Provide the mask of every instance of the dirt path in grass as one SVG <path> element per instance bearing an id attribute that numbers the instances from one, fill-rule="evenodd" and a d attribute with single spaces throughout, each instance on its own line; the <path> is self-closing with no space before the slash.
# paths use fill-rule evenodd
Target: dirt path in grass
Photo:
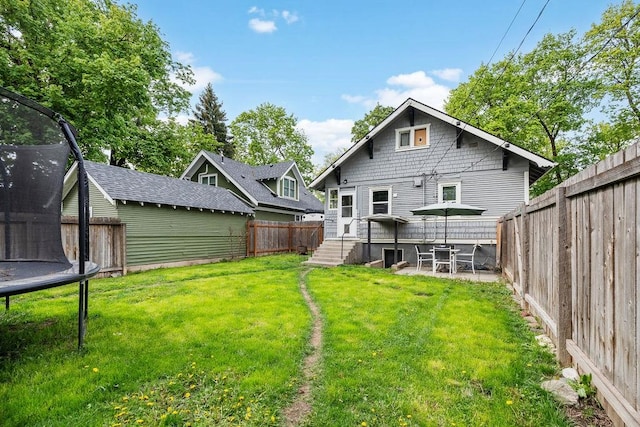
<path id="1" fill-rule="evenodd" d="M 298 393 L 292 404 L 283 411 L 285 426 L 291 427 L 299 425 L 311 412 L 312 407 L 311 402 L 311 386 L 313 378 L 317 375 L 321 353 L 322 341 L 322 322 L 320 316 L 320 310 L 311 297 L 306 286 L 305 277 L 310 270 L 306 270 L 300 274 L 299 282 L 300 290 L 311 313 L 313 322 L 312 331 L 309 343 L 312 351 L 304 358 L 303 371 L 303 380 L 298 390 Z"/>

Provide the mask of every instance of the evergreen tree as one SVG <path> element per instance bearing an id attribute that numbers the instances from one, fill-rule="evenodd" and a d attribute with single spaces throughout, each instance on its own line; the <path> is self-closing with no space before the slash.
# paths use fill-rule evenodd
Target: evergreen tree
<path id="1" fill-rule="evenodd" d="M 233 144 L 228 135 L 227 127 L 225 123 L 227 119 L 226 114 L 222 109 L 222 104 L 214 92 L 210 82 L 199 97 L 199 101 L 195 108 L 194 112 L 195 120 L 191 121 L 201 125 L 204 130 L 205 134 L 214 135 L 216 140 L 222 144 L 222 151 L 226 158 L 233 158 L 235 154 L 235 149 Z"/>

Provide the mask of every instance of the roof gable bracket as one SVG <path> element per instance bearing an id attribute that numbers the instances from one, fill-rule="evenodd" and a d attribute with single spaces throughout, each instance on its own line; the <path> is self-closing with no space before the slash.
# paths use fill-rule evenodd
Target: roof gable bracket
<path id="1" fill-rule="evenodd" d="M 341 180 L 341 168 L 342 167 L 338 166 L 334 168 L 334 175 L 338 184 L 340 184 Z"/>
<path id="2" fill-rule="evenodd" d="M 415 108 L 411 106 L 411 107 L 408 108 L 409 121 L 410 127 L 413 127 L 415 122 Z"/>
<path id="3" fill-rule="evenodd" d="M 508 170 L 509 155 L 509 151 L 505 149 L 503 149 L 502 152 L 502 170 L 504 171 Z"/>
<path id="4" fill-rule="evenodd" d="M 373 139 L 369 139 L 367 143 L 368 152 L 370 160 L 371 159 L 373 159 L 374 145 L 374 141 Z"/>
<path id="5" fill-rule="evenodd" d="M 463 130 L 461 129 L 460 128 L 457 132 L 456 139 L 456 148 L 459 149 L 462 147 L 463 134 Z"/>

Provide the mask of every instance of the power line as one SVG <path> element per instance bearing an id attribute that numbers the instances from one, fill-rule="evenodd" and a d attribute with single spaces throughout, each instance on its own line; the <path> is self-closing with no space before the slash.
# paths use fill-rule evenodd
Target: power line
<path id="1" fill-rule="evenodd" d="M 601 47 L 578 68 L 577 72 L 572 75 L 568 80 L 562 84 L 565 85 L 576 79 L 587 66 L 591 62 L 604 51 L 604 50 L 618 34 L 622 30 L 629 25 L 629 23 L 639 15 L 640 15 L 640 7 L 627 21 L 619 26 Z M 480 159 L 461 171 L 460 173 L 465 172 L 479 164 L 491 154 L 503 147 L 504 143 L 495 147 L 495 148 Z M 545 105 L 540 107 L 535 113 L 530 116 L 529 120 L 533 119 L 535 116 L 543 110 L 562 92 L 563 88 L 559 86 L 557 93 L 551 97 Z"/>
<path id="2" fill-rule="evenodd" d="M 547 0 L 543 6 L 532 24 L 522 38 L 518 46 L 510 55 L 500 73 L 487 93 L 491 94 L 495 88 L 496 84 L 502 77 L 529 35 L 539 20 L 550 1 L 551 0 Z M 456 134 L 456 136 L 450 145 L 434 166 L 432 172 L 435 172 L 439 165 L 446 156 L 465 129 L 467 125 L 466 121 Z M 466 96 L 464 102 L 469 98 L 478 81 L 471 87 Z M 428 156 L 422 166 L 418 169 L 417 174 L 421 171 L 422 167 L 426 166 L 429 156 Z M 516 18 L 524 4 L 524 1 L 518 10 Z M 475 116 L 477 117 L 480 111 L 476 111 Z M 444 134 L 441 138 L 441 141 L 444 137 Z M 509 27 L 511 29 L 511 23 Z"/>

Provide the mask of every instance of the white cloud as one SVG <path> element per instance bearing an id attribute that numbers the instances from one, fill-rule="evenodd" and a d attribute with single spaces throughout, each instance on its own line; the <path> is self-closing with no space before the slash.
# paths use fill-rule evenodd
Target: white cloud
<path id="1" fill-rule="evenodd" d="M 222 75 L 216 72 L 208 67 L 191 67 L 196 81 L 194 85 L 188 87 L 191 92 L 200 91 L 206 87 L 208 83 L 216 83 L 222 81 L 223 79 Z"/>
<path id="2" fill-rule="evenodd" d="M 179 51 L 174 54 L 174 55 L 177 60 L 182 63 L 188 64 L 192 64 L 196 61 L 194 55 L 190 52 L 185 52 Z"/>
<path id="3" fill-rule="evenodd" d="M 296 22 L 300 19 L 299 18 L 296 14 L 291 12 L 287 10 L 283 10 L 281 14 L 282 17 L 288 25 Z"/>
<path id="4" fill-rule="evenodd" d="M 271 33 L 277 30 L 277 28 L 274 21 L 263 20 L 256 18 L 254 18 L 249 21 L 249 26 L 254 32 L 259 33 Z"/>
<path id="5" fill-rule="evenodd" d="M 342 95 L 342 99 L 352 103 L 359 103 L 371 110 L 378 103 L 385 106 L 397 107 L 408 98 L 412 98 L 437 109 L 442 109 L 451 88 L 437 83 L 423 71 L 417 71 L 409 74 L 401 74 L 389 77 L 386 82 L 388 86 L 374 91 L 376 97 L 369 97 L 358 95 Z"/>
<path id="6" fill-rule="evenodd" d="M 200 91 L 205 88 L 208 83 L 216 83 L 222 81 L 223 79 L 222 75 L 216 72 L 209 67 L 203 66 L 195 66 L 196 58 L 191 52 L 176 52 L 174 55 L 177 60 L 182 63 L 191 66 L 195 83 L 191 85 L 184 85 L 173 78 L 173 81 L 179 84 L 192 93 Z"/>
<path id="7" fill-rule="evenodd" d="M 300 19 L 297 13 L 286 10 L 281 11 L 274 9 L 268 13 L 263 9 L 253 6 L 248 10 L 248 14 L 253 15 L 257 15 L 261 18 L 253 18 L 249 20 L 249 28 L 253 30 L 254 32 L 263 34 L 266 33 L 273 33 L 278 29 L 275 21 L 282 19 L 285 23 L 290 25 L 296 22 Z"/>
<path id="8" fill-rule="evenodd" d="M 444 69 L 436 70 L 432 70 L 431 73 L 432 74 L 439 78 L 447 81 L 456 82 L 460 81 L 461 76 L 464 70 L 457 68 L 446 68 Z"/>
<path id="9" fill-rule="evenodd" d="M 354 123 L 352 120 L 342 119 L 330 119 L 320 122 L 303 119 L 298 122 L 298 128 L 302 129 L 306 135 L 309 143 L 315 151 L 312 159 L 313 165 L 319 165 L 323 163 L 325 155 L 331 153 L 335 153 L 338 149 L 351 147 L 351 129 Z"/>

